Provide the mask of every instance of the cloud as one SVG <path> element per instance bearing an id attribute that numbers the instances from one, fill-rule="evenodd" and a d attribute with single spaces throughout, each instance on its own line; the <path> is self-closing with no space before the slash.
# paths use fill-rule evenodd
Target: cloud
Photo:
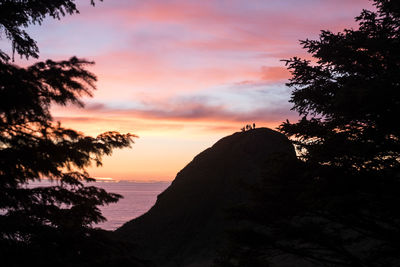
<path id="1" fill-rule="evenodd" d="M 95 8 L 89 8 L 85 7 L 82 11 L 83 16 L 77 16 L 77 20 L 67 18 L 67 22 L 80 20 L 81 26 L 90 36 L 100 28 L 103 35 L 110 45 L 118 50 L 124 47 L 137 51 L 151 51 L 159 55 L 166 53 L 172 49 L 187 49 L 198 52 L 245 51 L 277 53 L 299 46 L 296 40 L 316 37 L 321 29 L 341 30 L 346 26 L 350 27 L 355 25 L 353 18 L 360 13 L 361 9 L 371 7 L 371 2 L 367 0 L 348 1 L 344 0 L 328 0 L 324 1 L 304 0 L 299 6 L 298 1 L 291 0 L 279 1 L 275 0 L 269 1 L 258 0 L 252 1 L 228 1 L 216 0 L 212 1 L 164 0 L 133 1 L 114 0 L 101 3 Z M 99 41 L 96 36 L 93 41 L 97 41 L 94 46 L 99 47 Z"/>
<path id="2" fill-rule="evenodd" d="M 57 43 L 48 55 L 56 55 L 60 44 L 62 49 L 69 47 L 84 55 L 88 50 L 97 64 L 91 69 L 99 76 L 98 89 L 95 95 L 97 104 L 88 105 L 86 109 L 71 115 L 67 112 L 58 115 L 63 118 L 70 117 L 70 121 L 100 120 L 105 123 L 117 122 L 126 125 L 134 119 L 147 120 L 146 123 L 201 122 L 213 121 L 233 123 L 249 120 L 278 121 L 294 115 L 288 103 L 290 92 L 284 88 L 284 83 L 290 76 L 280 59 L 293 56 L 308 57 L 298 44 L 298 39 L 317 38 L 321 29 L 341 30 L 345 27 L 356 26 L 353 18 L 364 8 L 372 6 L 369 0 L 329 0 L 323 1 L 305 0 L 299 5 L 297 0 L 271 1 L 258 0 L 250 1 L 234 0 L 230 1 L 214 0 L 164 0 L 133 1 L 114 0 L 101 2 L 93 9 L 86 4 L 81 9 L 83 15 L 67 17 L 59 24 L 51 24 L 49 33 L 43 32 L 41 42 L 46 43 L 46 50 L 56 38 Z M 72 38 L 62 38 L 66 33 L 74 33 Z M 50 29 L 62 29 L 55 36 Z M 83 45 L 77 45 L 82 40 Z"/>
<path id="3" fill-rule="evenodd" d="M 164 102 L 150 103 L 145 104 L 143 108 L 126 108 L 122 109 L 108 106 L 103 103 L 93 103 L 86 105 L 86 108 L 80 111 L 76 110 L 76 114 L 82 114 L 70 117 L 60 116 L 56 117 L 62 121 L 64 120 L 86 122 L 91 122 L 98 121 L 119 123 L 137 119 L 153 121 L 154 123 L 167 122 L 186 122 L 184 123 L 213 121 L 224 122 L 237 122 L 258 121 L 269 122 L 282 121 L 289 117 L 293 117 L 294 113 L 289 110 L 287 105 L 280 105 L 277 103 L 270 105 L 274 102 L 266 103 L 266 107 L 258 106 L 245 110 L 241 110 L 232 106 L 220 104 L 211 104 L 207 102 L 210 98 L 196 96 L 192 98 L 182 98 L 178 97 Z"/>
<path id="4" fill-rule="evenodd" d="M 286 67 L 277 67 L 263 66 L 262 69 L 262 75 L 261 79 L 267 81 L 271 81 L 275 82 L 279 81 L 283 81 L 287 80 L 290 76 L 290 74 Z"/>
<path id="5" fill-rule="evenodd" d="M 362 8 L 369 8 L 372 1 L 364 0 L 228 0 L 128 0 L 96 1 L 96 8 L 91 7 L 88 0 L 76 0 L 82 14 L 64 17 L 61 21 L 48 19 L 42 25 L 28 29 L 41 49 L 41 59 L 64 59 L 74 55 L 94 60 L 97 64 L 89 68 L 99 77 L 94 99 L 85 99 L 87 108 L 81 109 L 73 107 L 55 107 L 51 110 L 56 120 L 60 120 L 64 126 L 79 130 L 93 136 L 108 130 L 134 133 L 140 136 L 132 150 L 117 151 L 108 163 L 106 158 L 102 171 L 91 170 L 93 175 L 104 177 L 169 179 L 195 155 L 222 137 L 240 129 L 245 124 L 255 122 L 257 126 L 276 127 L 285 119 L 296 120 L 298 115 L 290 110 L 290 89 L 283 85 L 289 75 L 280 60 L 296 56 L 309 59 L 309 55 L 300 46 L 298 40 L 309 38 L 316 39 L 321 29 L 336 31 L 357 26 L 353 18 L 359 14 Z"/>
<path id="6" fill-rule="evenodd" d="M 317 37 L 320 29 L 341 29 L 346 25 L 354 25 L 353 17 L 359 13 L 362 7 L 367 7 L 371 4 L 366 0 L 349 1 L 341 0 L 328 0 L 324 1 L 304 0 L 299 6 L 298 1 L 290 0 L 280 1 L 276 0 L 266 1 L 261 0 L 247 1 L 238 0 L 226 1 L 159 0 L 137 1 L 114 0 L 101 2 L 94 8 L 90 7 L 86 1 L 79 1 L 82 13 L 76 16 L 67 16 L 59 22 L 52 20 L 34 30 L 40 37 L 39 41 L 44 56 L 54 58 L 67 58 L 73 53 L 86 56 L 96 61 L 96 65 L 91 69 L 99 76 L 98 88 L 95 97 L 101 102 L 115 101 L 119 99 L 135 101 L 149 99 L 153 102 L 158 98 L 167 99 L 179 93 L 188 92 L 198 93 L 213 87 L 226 84 L 255 83 L 262 81 L 272 83 L 283 83 L 287 77 L 280 59 L 295 56 L 308 57 L 299 45 L 297 40 Z"/>

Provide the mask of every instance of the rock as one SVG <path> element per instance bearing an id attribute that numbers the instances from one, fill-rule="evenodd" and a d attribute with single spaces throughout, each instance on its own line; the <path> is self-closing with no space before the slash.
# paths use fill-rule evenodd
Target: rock
<path id="1" fill-rule="evenodd" d="M 140 256 L 152 260 L 156 266 L 210 266 L 218 251 L 226 242 L 226 230 L 235 223 L 227 218 L 227 211 L 231 208 L 250 201 L 250 191 L 244 188 L 246 184 L 256 184 L 261 177 L 265 163 L 270 158 L 282 153 L 295 159 L 295 152 L 291 142 L 283 135 L 268 128 L 259 128 L 243 132 L 238 132 L 223 138 L 209 148 L 199 154 L 184 168 L 177 175 L 174 181 L 164 192 L 159 195 L 155 204 L 147 213 L 125 224 L 120 228 L 116 230 L 116 234 L 125 240 L 137 243 Z"/>

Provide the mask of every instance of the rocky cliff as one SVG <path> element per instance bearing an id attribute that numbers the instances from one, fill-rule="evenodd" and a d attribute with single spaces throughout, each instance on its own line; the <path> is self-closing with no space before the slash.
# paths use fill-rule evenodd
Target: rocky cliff
<path id="1" fill-rule="evenodd" d="M 153 261 L 156 266 L 209 266 L 212 262 L 218 251 L 226 242 L 226 231 L 236 223 L 227 218 L 227 211 L 236 206 L 250 201 L 251 196 L 245 185 L 257 183 L 263 172 L 266 161 L 280 154 L 285 154 L 295 158 L 294 148 L 285 136 L 266 127 L 237 133 L 223 138 L 209 148 L 199 154 L 184 168 L 179 172 L 170 186 L 158 196 L 156 204 L 144 215 L 125 224 L 116 231 L 117 235 L 126 240 L 137 243 L 140 256 Z"/>

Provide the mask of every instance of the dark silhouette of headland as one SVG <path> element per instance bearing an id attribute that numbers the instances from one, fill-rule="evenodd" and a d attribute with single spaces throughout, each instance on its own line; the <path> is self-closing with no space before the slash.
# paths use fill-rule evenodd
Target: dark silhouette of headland
<path id="1" fill-rule="evenodd" d="M 140 254 L 142 258 L 151 260 L 155 266 L 210 266 L 217 255 L 220 248 L 228 244 L 226 230 L 235 226 L 235 222 L 227 218 L 228 210 L 251 200 L 250 192 L 245 185 L 257 184 L 262 175 L 265 164 L 271 157 L 282 154 L 295 158 L 295 151 L 289 140 L 282 134 L 267 128 L 257 128 L 250 131 L 238 132 L 223 138 L 209 148 L 199 154 L 184 168 L 177 175 L 171 186 L 158 196 L 156 204 L 144 215 L 125 224 L 120 228 L 116 230 L 116 234 L 121 238 L 127 241 L 134 242 L 138 245 L 136 253 Z"/>

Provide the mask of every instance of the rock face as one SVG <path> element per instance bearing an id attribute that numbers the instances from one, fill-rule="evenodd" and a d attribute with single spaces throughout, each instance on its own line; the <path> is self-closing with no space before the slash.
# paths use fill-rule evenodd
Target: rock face
<path id="1" fill-rule="evenodd" d="M 226 242 L 226 230 L 235 224 L 225 216 L 229 209 L 250 200 L 249 190 L 244 189 L 244 185 L 257 183 L 261 176 L 265 162 L 278 154 L 284 154 L 295 157 L 294 148 L 285 136 L 275 131 L 265 128 L 258 128 L 224 137 L 212 146 L 199 154 L 184 168 L 179 172 L 170 186 L 158 196 L 156 204 L 144 215 L 125 224 L 120 228 L 116 230 L 117 235 L 126 240 L 137 243 L 140 256 L 153 261 L 155 266 L 210 266 L 218 251 Z"/>

